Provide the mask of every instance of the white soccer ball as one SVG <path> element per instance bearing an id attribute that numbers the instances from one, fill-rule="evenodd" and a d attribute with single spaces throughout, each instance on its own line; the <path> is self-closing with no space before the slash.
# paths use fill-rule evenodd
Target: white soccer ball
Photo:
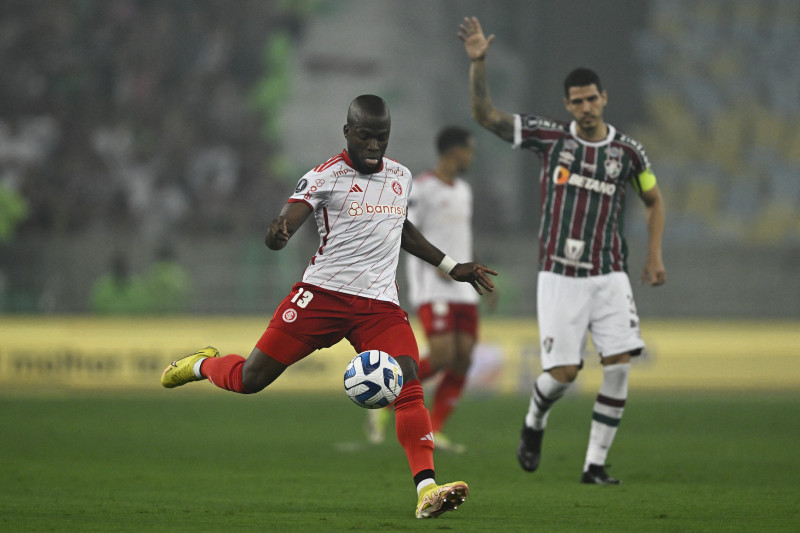
<path id="1" fill-rule="evenodd" d="M 403 385 L 403 375 L 402 370 L 395 359 L 387 353 L 377 350 L 368 350 L 357 355 L 349 363 L 344 374 L 344 387 L 349 398 L 359 406 L 370 409 L 386 407 L 395 401 L 399 395 Z"/>

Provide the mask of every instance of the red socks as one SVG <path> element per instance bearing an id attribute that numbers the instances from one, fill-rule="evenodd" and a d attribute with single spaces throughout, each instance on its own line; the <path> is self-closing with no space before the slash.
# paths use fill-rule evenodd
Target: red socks
<path id="1" fill-rule="evenodd" d="M 244 357 L 234 354 L 230 354 L 222 357 L 212 358 L 206 358 L 203 362 L 200 368 L 200 373 L 216 386 L 223 389 L 244 394 L 249 394 L 242 384 L 242 369 L 246 360 Z"/>
<path id="2" fill-rule="evenodd" d="M 450 370 L 446 370 L 437 388 L 432 409 L 431 416 L 432 428 L 434 432 L 440 431 L 448 417 L 459 402 L 467 378 Z"/>
<path id="3" fill-rule="evenodd" d="M 405 383 L 399 397 L 394 404 L 397 436 L 399 442 L 404 449 L 413 475 L 424 470 L 434 470 L 433 457 L 433 450 L 434 446 L 430 416 L 424 405 L 423 390 L 419 380 L 416 379 Z"/>

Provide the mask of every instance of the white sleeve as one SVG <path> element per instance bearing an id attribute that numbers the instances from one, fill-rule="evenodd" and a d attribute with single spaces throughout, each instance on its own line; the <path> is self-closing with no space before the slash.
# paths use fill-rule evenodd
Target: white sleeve
<path id="1" fill-rule="evenodd" d="M 514 114 L 514 140 L 512 146 L 513 149 L 516 149 L 520 147 L 522 142 L 522 127 L 521 116 L 518 114 Z"/>
<path id="2" fill-rule="evenodd" d="M 294 192 L 290 198 L 290 201 L 300 201 L 306 203 L 315 211 L 321 206 L 326 204 L 331 192 L 331 180 L 326 179 L 328 176 L 324 173 L 319 173 L 312 170 L 304 175 L 299 181 Z"/>

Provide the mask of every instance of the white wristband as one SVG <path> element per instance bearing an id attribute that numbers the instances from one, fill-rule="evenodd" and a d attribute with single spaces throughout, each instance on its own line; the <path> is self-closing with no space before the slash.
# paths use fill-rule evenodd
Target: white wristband
<path id="1" fill-rule="evenodd" d="M 446 254 L 440 263 L 437 268 L 446 274 L 450 274 L 453 269 L 458 263 L 453 259 Z"/>

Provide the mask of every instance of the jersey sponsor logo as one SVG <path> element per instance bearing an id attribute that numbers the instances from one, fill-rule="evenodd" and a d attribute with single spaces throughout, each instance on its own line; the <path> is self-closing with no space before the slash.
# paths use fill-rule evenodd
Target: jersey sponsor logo
<path id="1" fill-rule="evenodd" d="M 391 186 L 396 195 L 401 196 L 403 192 L 403 190 L 402 186 L 399 181 L 394 181 Z"/>
<path id="2" fill-rule="evenodd" d="M 357 192 L 363 192 L 363 191 L 358 184 L 355 184 L 349 191 L 354 193 Z"/>
<path id="3" fill-rule="evenodd" d="M 318 190 L 318 188 L 323 186 L 325 184 L 325 180 L 321 179 L 316 179 L 315 181 L 315 185 L 311 186 L 311 187 L 308 192 L 304 195 L 304 199 L 308 200 L 311 199 L 312 193 L 313 193 Z M 299 192 L 301 191 L 297 191 L 295 192 Z"/>
<path id="4" fill-rule="evenodd" d="M 355 217 L 365 214 L 377 214 L 400 215 L 404 216 L 407 214 L 407 210 L 405 206 L 385 204 L 374 204 L 364 203 L 363 205 L 358 202 L 352 201 L 348 209 L 348 216 Z"/>
<path id="5" fill-rule="evenodd" d="M 568 169 L 562 166 L 559 166 L 553 176 L 553 182 L 557 185 L 570 185 L 609 196 L 613 196 L 616 191 L 616 184 L 605 182 L 592 178 L 576 174 L 570 173 Z"/>
<path id="6" fill-rule="evenodd" d="M 594 265 L 589 262 L 583 262 L 580 260 L 583 255 L 585 248 L 585 241 L 569 238 L 567 238 L 564 246 L 563 253 L 565 257 L 561 257 L 554 255 L 550 256 L 551 260 L 558 262 L 567 266 L 571 266 L 577 268 L 588 269 L 592 269 Z"/>
<path id="7" fill-rule="evenodd" d="M 558 160 L 560 165 L 563 165 L 563 167 L 570 167 L 573 163 L 575 159 L 575 155 L 569 151 L 565 150 L 560 152 Z"/>
<path id="8" fill-rule="evenodd" d="M 337 170 L 332 173 L 332 177 L 337 178 L 343 176 L 351 172 L 353 172 L 352 170 L 347 168 L 342 168 L 344 169 Z"/>
<path id="9" fill-rule="evenodd" d="M 354 201 L 353 203 L 352 201 L 348 210 L 348 215 L 352 217 L 361 216 L 364 212 L 360 204 L 359 203 Z"/>
<path id="10" fill-rule="evenodd" d="M 304 190 L 308 185 L 308 181 L 304 178 L 302 178 L 298 183 L 295 190 L 295 193 L 298 193 Z"/>
<path id="11" fill-rule="evenodd" d="M 284 322 L 288 323 L 292 323 L 293 322 L 297 319 L 298 315 L 297 311 L 295 309 L 289 308 L 291 309 L 287 309 L 282 315 L 282 318 Z"/>
<path id="12" fill-rule="evenodd" d="M 404 176 L 404 170 L 400 168 L 396 167 L 389 167 L 385 169 L 385 171 L 388 175 L 390 173 L 396 176 L 400 176 L 400 177 Z"/>
<path id="13" fill-rule="evenodd" d="M 585 242 L 577 239 L 567 238 L 564 249 L 565 254 L 568 259 L 574 260 L 578 260 L 582 257 L 585 247 Z"/>

